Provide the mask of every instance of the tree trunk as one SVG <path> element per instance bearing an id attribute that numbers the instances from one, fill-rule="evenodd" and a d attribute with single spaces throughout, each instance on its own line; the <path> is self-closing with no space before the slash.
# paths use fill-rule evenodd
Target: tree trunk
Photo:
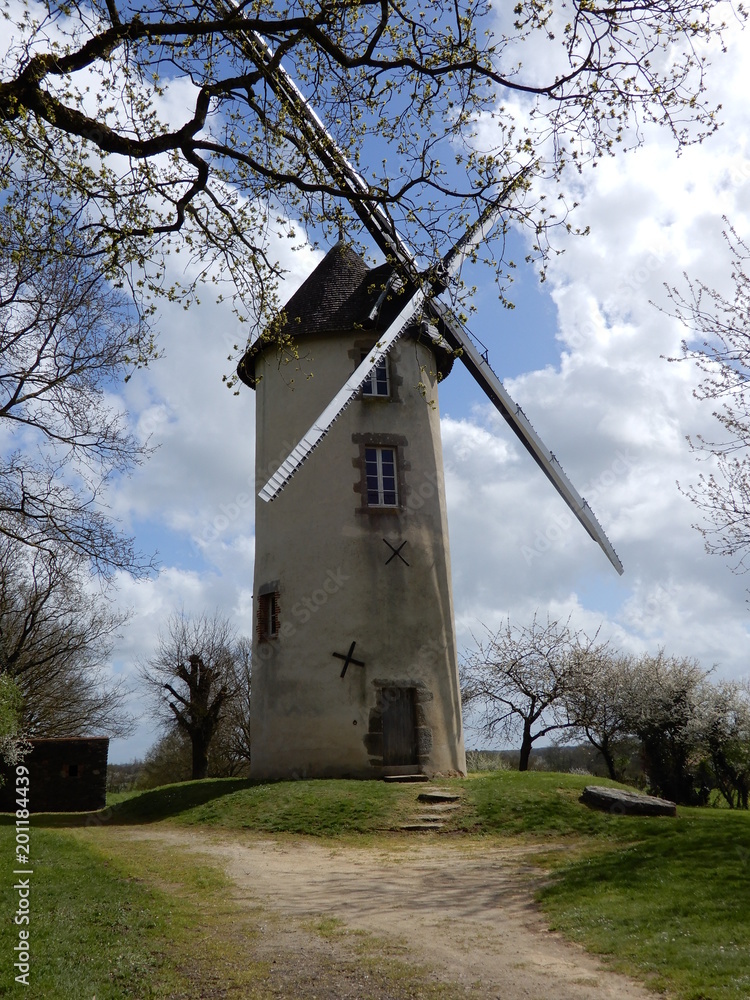
<path id="1" fill-rule="evenodd" d="M 192 752 L 192 772 L 191 776 L 192 780 L 201 780 L 207 777 L 208 763 L 208 742 L 203 739 L 201 734 L 195 734 L 191 736 Z"/>
<path id="2" fill-rule="evenodd" d="M 520 752 L 519 767 L 519 771 L 523 772 L 528 770 L 530 755 L 532 748 L 533 741 L 531 735 L 530 723 L 525 720 L 524 725 L 522 741 Z"/>
<path id="3" fill-rule="evenodd" d="M 605 762 L 608 772 L 608 777 L 614 781 L 618 781 L 619 777 L 617 773 L 614 757 L 609 745 L 609 741 L 605 738 L 602 743 L 598 748 Z"/>

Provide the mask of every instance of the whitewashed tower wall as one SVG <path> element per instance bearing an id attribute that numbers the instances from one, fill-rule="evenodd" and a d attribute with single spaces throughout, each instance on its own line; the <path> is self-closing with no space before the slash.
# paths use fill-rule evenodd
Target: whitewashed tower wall
<path id="1" fill-rule="evenodd" d="M 388 356 L 388 395 L 356 398 L 276 500 L 269 504 L 257 499 L 254 592 L 251 773 L 258 779 L 305 777 L 377 777 L 385 773 L 465 773 L 436 371 L 451 364 L 414 331 L 396 344 Z M 275 345 L 252 348 L 240 366 L 241 377 L 256 389 L 256 479 L 259 489 L 347 379 L 378 335 L 367 317 L 383 283 L 383 268 L 371 273 L 353 252 L 340 243 L 287 305 L 288 322 L 299 330 L 299 360 L 281 364 Z M 380 450 L 381 496 L 368 489 L 367 460 Z M 395 485 L 389 479 L 391 455 L 396 459 Z"/>

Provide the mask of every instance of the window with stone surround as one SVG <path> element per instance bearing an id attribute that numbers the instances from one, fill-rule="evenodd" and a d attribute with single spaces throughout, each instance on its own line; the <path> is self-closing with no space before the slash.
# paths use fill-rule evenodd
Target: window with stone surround
<path id="1" fill-rule="evenodd" d="M 388 358 L 384 356 L 379 359 L 362 386 L 362 396 L 366 399 L 372 399 L 376 398 L 385 399 L 390 397 L 390 386 L 388 362 Z M 363 362 L 370 352 L 363 350 L 361 353 L 361 358 Z"/>
<path id="2" fill-rule="evenodd" d="M 392 447 L 366 447 L 365 452 L 367 503 L 368 507 L 398 507 L 398 478 L 396 449 Z"/>

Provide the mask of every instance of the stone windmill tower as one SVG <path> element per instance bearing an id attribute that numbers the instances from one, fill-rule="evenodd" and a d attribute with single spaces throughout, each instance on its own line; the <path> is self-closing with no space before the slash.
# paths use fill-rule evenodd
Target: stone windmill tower
<path id="1" fill-rule="evenodd" d="M 299 345 L 299 363 L 281 364 L 276 344 L 262 337 L 251 346 L 237 369 L 242 381 L 256 389 L 256 477 L 261 488 L 256 506 L 255 621 L 252 712 L 252 774 L 259 778 L 335 776 L 376 777 L 391 773 L 461 773 L 465 770 L 436 382 L 448 373 L 456 354 L 591 537 L 621 574 L 622 565 L 593 513 L 501 383 L 466 330 L 438 299 L 499 217 L 502 205 L 492 203 L 456 245 L 433 267 L 422 273 L 385 213 L 367 200 L 368 189 L 263 41 L 249 33 L 247 49 L 299 131 L 343 191 L 351 191 L 352 206 L 390 264 L 372 270 L 343 243 L 334 247 L 285 308 L 286 329 Z M 305 464 L 326 434 L 330 440 Z"/>
<path id="2" fill-rule="evenodd" d="M 331 431 L 326 445 L 272 504 L 256 501 L 255 630 L 253 665 L 252 773 L 256 777 L 325 776 L 373 777 L 391 773 L 463 773 L 465 769 L 436 381 L 449 372 L 453 354 L 437 344 L 415 323 L 378 365 Z M 286 322 L 298 345 L 300 360 L 281 365 L 275 346 L 259 343 L 248 351 L 239 369 L 241 378 L 256 390 L 256 472 L 261 486 L 334 395 L 374 347 L 395 306 L 384 294 L 391 267 L 369 270 L 358 254 L 339 242 L 286 305 Z"/>

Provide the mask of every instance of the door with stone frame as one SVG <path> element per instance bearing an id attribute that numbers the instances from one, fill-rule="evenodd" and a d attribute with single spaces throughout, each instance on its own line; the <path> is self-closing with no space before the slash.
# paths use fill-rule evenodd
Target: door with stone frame
<path id="1" fill-rule="evenodd" d="M 416 765 L 418 761 L 418 749 L 416 727 L 416 692 L 414 688 L 406 687 L 384 687 L 381 692 L 382 702 L 383 767 L 399 767 Z"/>

